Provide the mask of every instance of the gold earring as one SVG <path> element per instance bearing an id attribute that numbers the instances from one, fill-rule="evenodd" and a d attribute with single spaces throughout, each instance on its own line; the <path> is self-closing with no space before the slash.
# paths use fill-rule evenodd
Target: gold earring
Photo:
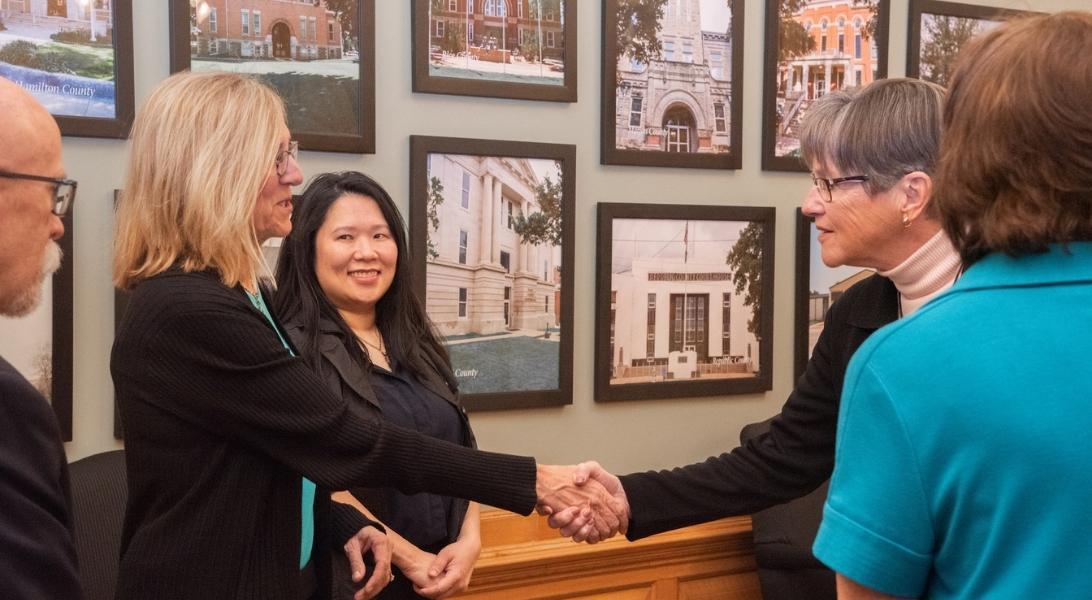
<path id="1" fill-rule="evenodd" d="M 904 212 L 902 215 L 902 222 L 904 230 L 911 227 L 912 222 L 908 214 Z"/>

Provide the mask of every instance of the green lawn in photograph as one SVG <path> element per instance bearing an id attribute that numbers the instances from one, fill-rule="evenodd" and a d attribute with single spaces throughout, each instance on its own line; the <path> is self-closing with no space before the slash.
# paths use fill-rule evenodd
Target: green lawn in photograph
<path id="1" fill-rule="evenodd" d="M 469 342 L 447 346 L 462 394 L 501 392 L 510 392 L 558 389 L 559 342 L 521 336 L 496 339 L 485 338 L 479 342 Z M 463 371 L 478 371 L 474 376 L 459 376 Z"/>

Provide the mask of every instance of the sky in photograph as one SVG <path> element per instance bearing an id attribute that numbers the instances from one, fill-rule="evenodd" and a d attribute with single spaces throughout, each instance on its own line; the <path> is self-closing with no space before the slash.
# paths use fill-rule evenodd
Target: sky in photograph
<path id="1" fill-rule="evenodd" d="M 935 25 L 936 21 L 942 19 L 952 19 L 969 20 L 975 22 L 975 35 L 979 35 L 996 27 L 1001 22 L 985 19 L 976 19 L 937 15 L 927 13 L 923 13 L 921 17 L 922 21 L 921 33 L 923 45 L 932 41 L 932 29 Z"/>
<path id="2" fill-rule="evenodd" d="M 705 31 L 726 32 L 729 26 L 731 21 L 731 11 L 728 5 L 728 0 L 700 0 L 701 20 L 701 29 Z"/>
<path id="3" fill-rule="evenodd" d="M 633 258 L 652 258 L 669 263 L 683 263 L 685 255 L 687 263 L 724 264 L 728 253 L 738 239 L 741 231 L 749 224 L 744 221 L 665 220 L 658 219 L 614 219 L 612 223 L 612 274 L 630 270 Z M 684 252 L 684 232 L 686 240 L 686 251 Z"/>
<path id="4" fill-rule="evenodd" d="M 821 247 L 817 239 L 818 235 L 814 222 L 810 226 L 810 285 L 811 291 L 815 291 L 821 294 L 828 294 L 830 286 L 859 272 L 863 268 L 854 266 L 844 266 L 833 268 L 828 267 L 822 262 L 821 253 Z"/>

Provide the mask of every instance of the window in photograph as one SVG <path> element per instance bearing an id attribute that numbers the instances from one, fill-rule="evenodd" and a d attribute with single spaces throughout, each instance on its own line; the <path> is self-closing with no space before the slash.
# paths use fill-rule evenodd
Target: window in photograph
<path id="1" fill-rule="evenodd" d="M 555 37 L 555 31 L 545 31 L 546 41 L 546 48 L 557 48 Z"/>
<path id="2" fill-rule="evenodd" d="M 218 22 L 217 15 L 217 8 L 211 7 L 209 12 L 208 21 L 210 32 L 217 33 Z"/>
<path id="3" fill-rule="evenodd" d="M 468 232 L 464 230 L 459 230 L 459 237 L 458 260 L 459 264 L 467 264 L 468 237 Z"/>
<path id="4" fill-rule="evenodd" d="M 448 0 L 448 10 L 453 12 L 458 10 L 458 7 L 457 0 Z"/>
<path id="5" fill-rule="evenodd" d="M 499 260 L 501 266 L 506 272 L 511 273 L 511 255 L 509 251 L 500 251 Z"/>
<path id="6" fill-rule="evenodd" d="M 646 328 L 646 358 L 651 359 L 655 357 L 655 336 L 656 314 L 656 293 L 649 293 L 647 301 Z"/>
<path id="7" fill-rule="evenodd" d="M 731 294 L 725 292 L 722 297 L 722 348 L 730 348 L 731 328 Z"/>
<path id="8" fill-rule="evenodd" d="M 510 200 L 505 199 L 504 203 L 506 215 L 506 227 L 508 230 L 512 230 L 514 226 L 514 203 Z"/>
<path id="9" fill-rule="evenodd" d="M 682 41 L 683 51 L 683 62 L 688 63 L 693 63 L 694 54 L 693 53 L 693 40 L 687 39 Z"/>
<path id="10" fill-rule="evenodd" d="M 642 118 L 642 97 L 638 96 L 631 97 L 631 101 L 629 127 L 640 127 Z"/>
<path id="11" fill-rule="evenodd" d="M 246 36 L 250 35 L 250 18 L 249 9 L 241 9 L 241 31 L 242 35 Z"/>
<path id="12" fill-rule="evenodd" d="M 258 36 L 262 36 L 262 12 L 259 10 L 254 10 L 252 13 L 252 31 L 253 35 Z"/>
<path id="13" fill-rule="evenodd" d="M 838 53 L 842 55 L 845 51 L 845 36 L 843 32 L 839 31 L 838 36 Z"/>
<path id="14" fill-rule="evenodd" d="M 458 288 L 458 315 L 461 319 L 467 316 L 468 288 Z"/>
<path id="15" fill-rule="evenodd" d="M 445 33 L 445 28 L 444 21 L 440 20 L 435 20 L 435 36 L 440 38 L 444 37 Z"/>
<path id="16" fill-rule="evenodd" d="M 727 130 L 725 114 L 725 107 L 723 103 L 714 103 L 714 109 L 715 125 L 716 131 L 722 132 Z"/>
<path id="17" fill-rule="evenodd" d="M 465 209 L 469 209 L 470 195 L 470 174 L 464 170 L 462 173 L 462 184 L 460 202 L 460 206 Z"/>

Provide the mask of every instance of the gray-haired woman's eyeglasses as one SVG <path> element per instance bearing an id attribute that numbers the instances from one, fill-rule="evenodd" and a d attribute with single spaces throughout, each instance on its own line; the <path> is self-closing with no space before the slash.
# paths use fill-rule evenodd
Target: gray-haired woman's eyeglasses
<path id="1" fill-rule="evenodd" d="M 817 177 L 813 173 L 811 177 L 814 185 L 820 193 L 820 195 L 826 203 L 832 203 L 833 199 L 832 193 L 835 186 L 843 183 L 858 182 L 863 183 L 868 181 L 870 177 L 866 175 L 859 175 L 835 178 L 831 179 Z"/>

